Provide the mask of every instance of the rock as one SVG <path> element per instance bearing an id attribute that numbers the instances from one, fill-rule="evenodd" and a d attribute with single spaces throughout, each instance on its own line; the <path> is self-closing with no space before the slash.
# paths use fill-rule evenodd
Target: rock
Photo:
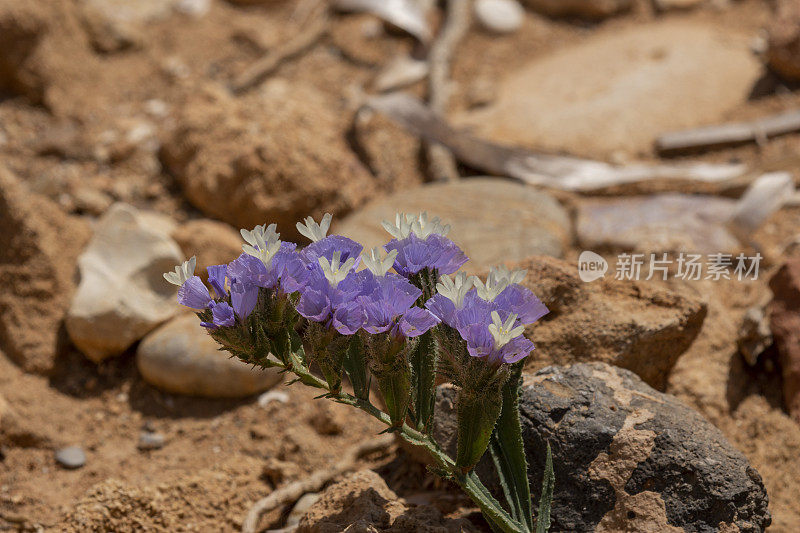
<path id="1" fill-rule="evenodd" d="M 97 222 L 94 235 L 79 261 L 81 280 L 66 317 L 66 327 L 72 341 L 88 357 L 96 362 L 121 353 L 154 328 L 175 314 L 179 309 L 175 299 L 175 287 L 165 282 L 162 275 L 184 259 L 179 248 L 170 236 L 173 226 L 171 222 L 159 215 L 138 210 L 129 205 L 118 203 L 113 206 Z"/>
<path id="2" fill-rule="evenodd" d="M 173 231 L 171 236 L 177 243 L 186 257 L 197 256 L 196 274 L 205 280 L 207 276 L 207 266 L 225 264 L 237 258 L 242 252 L 243 241 L 239 233 L 229 225 L 221 222 L 205 219 L 197 219 L 182 224 Z"/>
<path id="3" fill-rule="evenodd" d="M 383 532 L 401 533 L 411 531 L 422 533 L 463 533 L 477 531 L 466 519 L 445 519 L 437 509 L 427 506 L 410 506 L 389 489 L 381 477 L 371 470 L 363 470 L 347 476 L 322 492 L 318 501 L 311 506 L 306 515 L 302 517 L 296 532 L 300 533 Z"/>
<path id="4" fill-rule="evenodd" d="M 200 325 L 198 318 L 190 313 L 175 318 L 150 334 L 139 344 L 136 356 L 137 366 L 145 381 L 158 388 L 176 394 L 214 398 L 235 398 L 248 396 L 270 388 L 281 381 L 282 376 L 273 369 L 263 370 L 255 369 L 219 350 L 219 346 Z"/>
<path id="5" fill-rule="evenodd" d="M 46 373 L 52 369 L 63 335 L 58 334 L 74 288 L 74 273 L 77 256 L 89 237 L 89 227 L 81 220 L 63 213 L 59 206 L 47 199 L 31 192 L 4 168 L 0 167 L 0 225 L 7 230 L 0 234 L 0 307 L 0 350 L 27 371 Z"/>
<path id="6" fill-rule="evenodd" d="M 617 28 L 600 29 L 579 43 L 530 61 L 499 82 L 497 100 L 485 108 L 467 111 L 452 118 L 457 125 L 468 127 L 482 138 L 552 151 L 566 151 L 575 155 L 608 158 L 617 153 L 651 153 L 655 138 L 665 131 L 695 127 L 722 121 L 728 112 L 746 100 L 753 85 L 760 75 L 760 66 L 748 48 L 749 37 L 731 31 L 719 32 L 709 26 L 678 20 L 664 20 L 621 30 Z M 568 2 L 553 0 L 560 5 Z"/>
<path id="7" fill-rule="evenodd" d="M 631 372 L 602 363 L 583 363 L 565 367 L 549 367 L 525 376 L 520 406 L 533 500 L 538 501 L 547 442 L 552 447 L 556 478 L 552 512 L 553 531 L 720 531 L 761 532 L 771 523 L 767 494 L 759 474 L 713 425 L 672 396 L 653 390 Z M 453 418 L 454 388 L 444 384 L 437 392 L 437 440 L 454 445 L 452 433 L 439 433 L 439 420 Z"/>
<path id="8" fill-rule="evenodd" d="M 177 178 L 190 202 L 206 214 L 240 228 L 249 228 L 267 222 L 276 222 L 283 237 L 289 239 L 299 237 L 294 224 L 309 214 L 319 219 L 325 211 L 336 215 L 353 209 L 377 192 L 375 181 L 352 153 L 345 140 L 346 125 L 341 119 L 340 105 L 309 86 L 288 85 L 284 80 L 273 79 L 260 90 L 245 98 L 235 98 L 222 88 L 200 88 L 192 91 L 176 111 L 178 127 L 162 148 L 162 160 Z"/>
<path id="9" fill-rule="evenodd" d="M 524 0 L 525 4 L 532 9 L 550 16 L 561 17 L 576 17 L 590 19 L 600 19 L 629 10 L 632 4 L 632 0 Z"/>
<path id="10" fill-rule="evenodd" d="M 750 366 L 755 366 L 761 353 L 771 346 L 773 342 L 769 321 L 762 306 L 753 306 L 746 311 L 742 320 L 739 330 L 737 341 L 739 352 Z"/>
<path id="11" fill-rule="evenodd" d="M 657 250 L 661 252 L 686 251 L 707 254 L 721 252 L 733 253 L 741 248 L 739 241 L 728 229 L 724 222 L 735 209 L 736 200 L 704 195 L 658 194 L 644 197 L 602 198 L 581 200 L 578 206 L 576 228 L 578 239 L 582 247 L 590 250 L 612 248 L 647 253 Z"/>
<path id="12" fill-rule="evenodd" d="M 521 26 L 524 20 L 524 10 L 516 0 L 476 0 L 474 7 L 475 15 L 480 24 L 489 31 L 501 34 L 514 32 Z"/>
<path id="13" fill-rule="evenodd" d="M 288 516 L 285 523 L 285 527 L 297 526 L 302 518 L 310 508 L 313 505 L 320 499 L 320 493 L 307 493 L 302 496 L 295 504 Z"/>
<path id="14" fill-rule="evenodd" d="M 540 256 L 515 264 L 514 267 L 529 270 L 523 284 L 534 292 L 547 306 L 551 313 L 528 329 L 528 334 L 537 347 L 529 359 L 529 365 L 568 364 L 576 362 L 600 361 L 631 370 L 654 388 L 663 389 L 669 372 L 681 354 L 689 347 L 701 328 L 707 309 L 706 304 L 688 290 L 662 288 L 651 282 L 623 281 L 608 279 L 587 284 L 579 279 L 576 265 L 548 257 Z"/>
<path id="15" fill-rule="evenodd" d="M 10 407 L 8 403 L 2 395 L 0 395 L 0 430 L 4 429 L 3 428 L 3 420 L 9 418 L 11 412 Z"/>
<path id="16" fill-rule="evenodd" d="M 86 461 L 86 456 L 84 451 L 81 447 L 75 446 L 70 446 L 57 450 L 55 453 L 55 459 L 61 466 L 67 469 L 78 469 L 85 465 Z"/>
<path id="17" fill-rule="evenodd" d="M 22 96 L 34 103 L 46 105 L 50 110 L 61 110 L 61 103 L 69 105 L 64 99 L 64 94 L 70 91 L 69 82 L 79 77 L 92 77 L 91 69 L 100 67 L 84 38 L 84 28 L 75 3 L 69 0 L 51 0 L 47 2 L 19 2 L 15 0 L 0 0 L 0 91 Z M 82 91 L 88 94 L 96 101 L 97 95 L 85 89 L 86 85 L 78 84 Z"/>
<path id="18" fill-rule="evenodd" d="M 457 183 L 428 185 L 399 192 L 369 204 L 337 225 L 335 230 L 362 243 L 366 249 L 383 244 L 390 238 L 381 225 L 382 219 L 394 220 L 396 212 L 414 212 L 427 211 L 430 216 L 438 216 L 453 227 L 449 236 L 462 248 L 471 260 L 464 267 L 473 271 L 487 270 L 491 265 L 522 260 L 534 254 L 544 254 L 560 257 L 570 241 L 571 230 L 568 215 L 555 198 L 537 189 L 509 181 L 492 178 L 463 180 Z"/>
<path id="19" fill-rule="evenodd" d="M 138 449 L 143 451 L 161 449 L 164 445 L 166 440 L 163 434 L 148 431 L 144 431 L 140 434 L 137 446 Z"/>
<path id="20" fill-rule="evenodd" d="M 390 190 L 404 190 L 422 184 L 425 174 L 421 164 L 421 142 L 384 116 L 363 108 L 357 114 L 354 121 L 353 138 L 359 149 L 365 163 L 376 177 L 378 181 Z"/>
<path id="21" fill-rule="evenodd" d="M 793 80 L 800 80 L 800 4 L 795 0 L 778 0 L 776 4 L 775 13 L 768 28 L 768 41 L 767 60 L 770 68 L 785 78 Z"/>
<path id="22" fill-rule="evenodd" d="M 793 258 L 781 267 L 770 280 L 769 285 L 773 293 L 773 299 L 768 308 L 769 318 L 774 341 L 778 349 L 783 377 L 783 392 L 784 402 L 789 412 L 796 421 L 800 422 L 800 258 Z"/>

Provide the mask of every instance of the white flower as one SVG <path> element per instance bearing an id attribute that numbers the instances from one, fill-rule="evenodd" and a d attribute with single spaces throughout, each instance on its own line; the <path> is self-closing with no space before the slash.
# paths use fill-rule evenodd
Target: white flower
<path id="1" fill-rule="evenodd" d="M 438 292 L 453 302 L 456 308 L 460 308 L 467 293 L 471 289 L 476 278 L 473 276 L 467 277 L 466 273 L 462 272 L 457 272 L 453 280 L 447 275 L 441 276 L 441 280 L 436 286 Z"/>
<path id="2" fill-rule="evenodd" d="M 325 213 L 320 223 L 316 223 L 311 216 L 305 218 L 305 224 L 298 222 L 296 225 L 297 230 L 303 235 L 312 241 L 316 242 L 325 238 L 331 223 L 332 217 L 331 213 Z"/>
<path id="3" fill-rule="evenodd" d="M 272 259 L 279 249 L 281 245 L 280 234 L 276 232 L 277 225 L 273 223 L 268 226 L 264 225 L 257 226 L 250 231 L 241 228 L 240 232 L 245 241 L 249 243 L 242 246 L 244 252 L 261 260 L 264 265 L 269 269 Z"/>
<path id="4" fill-rule="evenodd" d="M 333 252 L 332 260 L 330 263 L 326 257 L 319 257 L 318 261 L 326 278 L 332 287 L 338 286 L 338 283 L 345 279 L 355 263 L 356 259 L 352 257 L 340 264 L 341 254 L 340 250 Z"/>
<path id="5" fill-rule="evenodd" d="M 196 265 L 196 256 L 193 257 L 181 264 L 175 267 L 174 272 L 168 272 L 163 274 L 163 276 L 168 282 L 181 287 L 187 280 L 193 276 Z"/>
<path id="6" fill-rule="evenodd" d="M 421 212 L 419 216 L 411 225 L 411 230 L 420 238 L 424 240 L 431 234 L 438 234 L 444 236 L 450 231 L 450 225 L 442 225 L 438 216 L 431 220 L 428 220 L 427 212 Z"/>
<path id="7" fill-rule="evenodd" d="M 411 232 L 411 224 L 414 219 L 413 215 L 407 215 L 403 213 L 397 213 L 394 224 L 385 219 L 382 223 L 383 228 L 394 238 L 400 240 L 407 238 Z"/>
<path id="8" fill-rule="evenodd" d="M 429 220 L 426 212 L 422 212 L 417 216 L 412 214 L 398 213 L 396 215 L 394 224 L 386 220 L 382 221 L 382 226 L 395 238 L 399 240 L 406 239 L 412 232 L 421 239 L 425 239 L 432 234 L 446 235 L 450 229 L 450 225 L 443 225 L 438 217 Z"/>
<path id="9" fill-rule="evenodd" d="M 495 348 L 499 349 L 524 332 L 524 326 L 513 327 L 517 318 L 517 314 L 510 314 L 503 324 L 497 311 L 491 311 L 492 324 L 488 324 L 488 328 L 493 338 L 495 344 Z"/>
<path id="10" fill-rule="evenodd" d="M 370 251 L 369 255 L 365 254 L 362 256 L 363 262 L 370 271 L 376 276 L 385 276 L 388 271 L 393 267 L 394 261 L 398 253 L 398 250 L 391 250 L 385 258 L 381 259 L 381 252 L 379 247 L 375 247 Z"/>
<path id="11" fill-rule="evenodd" d="M 476 276 L 474 282 L 478 296 L 486 301 L 492 301 L 507 287 L 512 284 L 519 283 L 526 275 L 527 270 L 519 270 L 509 271 L 504 265 L 491 268 L 485 284 Z"/>

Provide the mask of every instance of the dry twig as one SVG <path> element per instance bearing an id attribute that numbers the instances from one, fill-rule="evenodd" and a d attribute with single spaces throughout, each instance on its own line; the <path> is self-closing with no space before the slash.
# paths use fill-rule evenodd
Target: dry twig
<path id="1" fill-rule="evenodd" d="M 447 16 L 440 34 L 434 42 L 429 53 L 428 99 L 430 108 L 436 113 L 441 114 L 445 112 L 451 89 L 450 73 L 452 56 L 459 43 L 470 27 L 472 3 L 468 0 L 448 0 L 447 7 Z M 432 143 L 427 150 L 430 173 L 436 181 L 456 181 L 459 177 L 455 159 L 452 153 L 443 145 L 436 143 Z"/>
<path id="2" fill-rule="evenodd" d="M 237 94 L 248 90 L 261 83 L 286 60 L 297 55 L 313 45 L 329 30 L 329 20 L 326 2 L 320 2 L 309 16 L 309 20 L 299 24 L 294 37 L 274 49 L 269 51 L 233 80 L 230 88 Z"/>
<path id="3" fill-rule="evenodd" d="M 734 123 L 666 133 L 659 136 L 656 142 L 656 149 L 661 154 L 668 154 L 686 151 L 719 147 L 754 141 L 760 143 L 765 142 L 768 138 L 793 132 L 800 131 L 800 110 L 795 110 L 747 122 Z"/>
<path id="4" fill-rule="evenodd" d="M 395 441 L 395 437 L 391 434 L 384 434 L 374 439 L 358 445 L 347 451 L 341 461 L 326 470 L 320 470 L 305 478 L 289 484 L 274 491 L 266 497 L 255 503 L 248 512 L 242 526 L 242 533 L 256 533 L 260 517 L 265 513 L 279 506 L 293 502 L 300 498 L 304 493 L 319 491 L 325 484 L 347 472 L 354 470 L 358 459 L 367 454 L 383 450 L 391 446 Z"/>
<path id="5" fill-rule="evenodd" d="M 416 98 L 400 93 L 372 97 L 366 102 L 366 106 L 385 115 L 413 134 L 429 142 L 435 142 L 444 145 L 463 163 L 491 174 L 512 177 L 533 185 L 540 185 L 562 190 L 581 191 L 591 191 L 614 185 L 657 179 L 665 179 L 710 182 L 719 182 L 743 176 L 746 166 L 739 164 L 692 163 L 667 165 L 635 164 L 619 166 L 600 161 L 540 153 L 518 147 L 503 145 L 479 139 L 467 133 L 454 129 L 441 117 Z"/>

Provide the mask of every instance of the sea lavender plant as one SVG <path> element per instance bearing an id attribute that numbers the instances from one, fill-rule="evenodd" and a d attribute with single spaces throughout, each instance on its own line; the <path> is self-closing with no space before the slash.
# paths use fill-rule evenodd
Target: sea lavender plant
<path id="1" fill-rule="evenodd" d="M 295 380 L 324 391 L 323 397 L 359 408 L 383 422 L 403 439 L 430 452 L 435 473 L 458 484 L 480 508 L 493 530 L 518 533 L 547 531 L 553 482 L 549 449 L 538 522 L 534 523 L 519 416 L 518 403 L 523 359 L 535 348 L 523 330 L 549 311 L 532 292 L 520 284 L 526 272 L 493 267 L 485 281 L 458 270 L 468 259 L 457 245 L 445 236 L 450 229 L 437 218 L 399 213 L 393 222 L 382 223 L 393 239 L 361 256 L 362 245 L 342 235 L 327 235 L 332 216 L 327 213 L 319 223 L 308 217 L 296 229 L 312 242 L 302 249 L 281 240 L 274 223 L 240 231 L 245 241 L 242 254 L 229 264 L 208 267 L 208 288 L 194 272 L 196 261 L 194 257 L 163 276 L 178 287 L 178 302 L 196 311 L 203 327 L 228 352 L 246 362 L 261 367 L 276 367 L 296 376 Z M 432 436 L 436 376 L 457 386 L 457 450 L 455 459 L 446 454 Z M 505 509 L 480 482 L 473 468 L 489 449 L 509 504 Z M 372 377 L 381 393 L 385 412 L 369 401 Z M 348 377 L 353 393 L 343 387 L 343 377 Z"/>

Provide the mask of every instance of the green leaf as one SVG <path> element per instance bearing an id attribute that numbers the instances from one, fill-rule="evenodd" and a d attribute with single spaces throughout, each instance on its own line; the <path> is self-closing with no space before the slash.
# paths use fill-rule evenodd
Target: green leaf
<path id="1" fill-rule="evenodd" d="M 548 442 L 547 451 L 542 487 L 542 491 L 537 516 L 536 533 L 547 533 L 551 525 L 550 514 L 555 482 L 553 469 L 551 448 Z"/>
<path id="2" fill-rule="evenodd" d="M 531 497 L 527 469 L 527 465 L 519 415 L 519 397 L 521 385 L 522 362 L 513 365 L 511 375 L 503 388 L 503 402 L 501 414 L 495 427 L 490 444 L 490 450 L 498 476 L 513 517 L 527 526 L 528 531 L 532 531 L 534 526 L 531 504 Z"/>
<path id="3" fill-rule="evenodd" d="M 367 364 L 365 351 L 362 339 L 357 335 L 353 335 L 349 344 L 344 361 L 344 367 L 349 377 L 354 390 L 354 394 L 357 398 L 365 400 L 369 399 L 369 391 L 370 385 L 367 370 Z"/>
<path id="4" fill-rule="evenodd" d="M 418 431 L 429 433 L 431 428 L 434 411 L 436 370 L 437 359 L 433 332 L 430 330 L 419 337 L 409 356 L 409 360 L 412 371 L 412 404 Z"/>

